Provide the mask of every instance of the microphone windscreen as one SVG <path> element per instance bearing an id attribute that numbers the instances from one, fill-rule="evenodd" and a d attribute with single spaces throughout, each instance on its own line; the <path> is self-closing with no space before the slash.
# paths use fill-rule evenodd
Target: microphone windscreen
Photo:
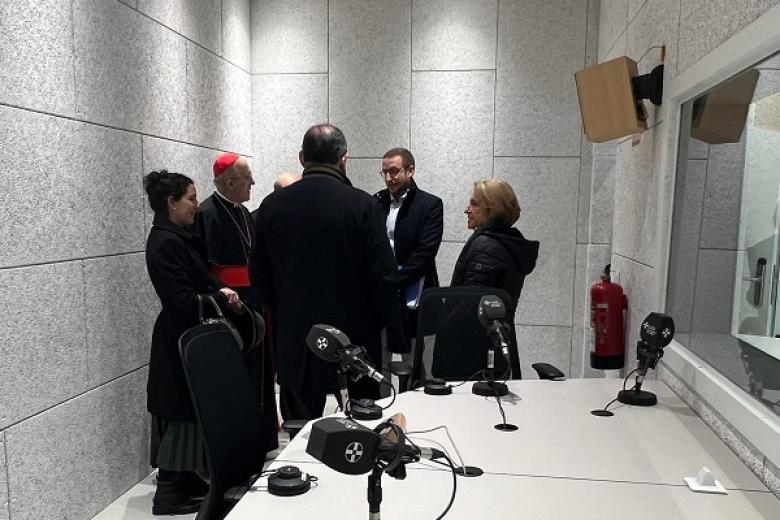
<path id="1" fill-rule="evenodd" d="M 334 327 L 328 325 L 318 324 L 312 327 L 306 338 L 306 343 L 312 352 L 321 359 L 328 362 L 338 362 L 338 350 L 346 348 L 350 346 L 350 341 L 346 334 Z"/>
<path id="2" fill-rule="evenodd" d="M 487 328 L 491 323 L 497 320 L 504 320 L 506 316 L 506 309 L 504 303 L 498 296 L 492 295 L 486 295 L 481 297 L 478 308 L 478 318 L 483 327 Z"/>
<path id="3" fill-rule="evenodd" d="M 330 468 L 341 473 L 354 475 L 368 473 L 373 469 L 375 458 L 381 438 L 372 430 L 348 418 L 341 418 L 332 417 L 319 420 L 313 423 L 306 448 L 307 453 Z"/>
<path id="4" fill-rule="evenodd" d="M 661 313 L 651 312 L 645 319 L 641 325 L 640 330 L 640 339 L 652 348 L 657 349 L 663 348 L 671 342 L 673 338 L 675 330 L 673 319 L 668 315 Z"/>

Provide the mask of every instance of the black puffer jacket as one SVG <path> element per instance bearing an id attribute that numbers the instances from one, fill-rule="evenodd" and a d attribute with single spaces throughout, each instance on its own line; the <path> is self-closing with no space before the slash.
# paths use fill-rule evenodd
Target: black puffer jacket
<path id="1" fill-rule="evenodd" d="M 531 273 L 535 267 L 539 249 L 539 242 L 527 240 L 517 229 L 502 223 L 493 222 L 476 230 L 466 243 L 456 263 L 451 284 L 453 286 L 474 285 L 500 288 L 506 290 L 514 303 L 509 315 L 513 317 L 524 282 L 525 276 Z"/>

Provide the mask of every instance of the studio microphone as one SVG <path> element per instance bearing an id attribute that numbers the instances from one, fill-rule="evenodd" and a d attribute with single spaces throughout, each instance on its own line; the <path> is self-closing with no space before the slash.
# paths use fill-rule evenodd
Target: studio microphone
<path id="1" fill-rule="evenodd" d="M 372 471 L 378 460 L 390 463 L 400 456 L 400 461 L 405 464 L 421 460 L 442 458 L 446 455 L 440 450 L 429 448 L 419 448 L 400 442 L 394 442 L 388 432 L 378 433 L 348 418 L 331 417 L 318 420 L 312 426 L 306 449 L 307 453 L 330 468 L 341 473 L 353 475 L 364 474 Z"/>
<path id="2" fill-rule="evenodd" d="M 340 330 L 329 325 L 317 324 L 312 327 L 306 338 L 306 342 L 312 352 L 319 358 L 327 362 L 340 363 L 346 370 L 350 370 L 359 376 L 366 376 L 379 383 L 388 383 L 385 377 L 366 360 L 367 353 L 364 347 L 352 345 L 348 336 Z"/>
<path id="3" fill-rule="evenodd" d="M 510 360 L 509 345 L 506 337 L 507 327 L 504 322 L 506 315 L 506 309 L 502 300 L 498 297 L 494 295 L 486 295 L 481 297 L 478 308 L 478 318 L 482 326 L 486 328 L 493 348 L 500 350 L 508 365 L 510 365 Z"/>
<path id="4" fill-rule="evenodd" d="M 646 376 L 648 369 L 655 369 L 658 362 L 663 355 L 663 349 L 672 341 L 675 330 L 673 319 L 669 316 L 665 314 L 652 312 L 648 315 L 643 322 L 640 329 L 640 340 L 637 346 L 638 374 L 637 379 L 637 383 L 641 385 L 641 380 Z"/>
<path id="5" fill-rule="evenodd" d="M 641 389 L 644 380 L 649 369 L 655 369 L 658 362 L 663 356 L 663 349 L 672 341 L 675 330 L 673 319 L 665 314 L 652 312 L 648 315 L 642 323 L 640 329 L 640 338 L 637 344 L 637 374 L 634 387 L 628 390 L 621 390 L 618 394 L 618 401 L 625 404 L 640 406 L 652 406 L 657 404 L 657 398 L 655 394 Z"/>

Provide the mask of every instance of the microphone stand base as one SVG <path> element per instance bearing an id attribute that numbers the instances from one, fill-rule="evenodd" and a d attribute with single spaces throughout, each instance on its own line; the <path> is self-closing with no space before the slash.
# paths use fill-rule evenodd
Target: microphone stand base
<path id="1" fill-rule="evenodd" d="M 519 429 L 516 425 L 508 423 L 502 423 L 494 425 L 494 428 L 499 431 L 510 432 L 516 431 Z"/>
<path id="2" fill-rule="evenodd" d="M 382 418 L 382 408 L 374 403 L 373 400 L 361 399 L 360 401 L 352 400 L 350 408 L 351 417 L 356 420 L 377 420 Z"/>
<path id="3" fill-rule="evenodd" d="M 455 468 L 455 473 L 460 476 L 471 477 L 477 477 L 483 475 L 483 470 L 477 467 L 471 466 L 463 466 Z"/>
<path id="4" fill-rule="evenodd" d="M 471 392 L 477 395 L 491 397 L 508 395 L 508 389 L 507 385 L 499 382 L 483 381 L 473 383 Z"/>
<path id="5" fill-rule="evenodd" d="M 617 400 L 624 404 L 636 406 L 653 406 L 657 404 L 657 398 L 654 393 L 642 390 L 631 389 L 629 390 L 621 390 L 618 394 Z"/>

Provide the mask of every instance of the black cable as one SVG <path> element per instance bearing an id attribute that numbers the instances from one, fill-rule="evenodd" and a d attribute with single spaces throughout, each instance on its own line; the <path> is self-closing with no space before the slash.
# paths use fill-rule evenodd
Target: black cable
<path id="1" fill-rule="evenodd" d="M 486 369 L 480 369 L 465 380 L 455 385 L 451 385 L 451 388 L 455 388 L 464 384 L 468 382 L 473 381 L 475 376 L 482 375 L 484 374 L 485 370 Z"/>
<path id="2" fill-rule="evenodd" d="M 638 368 L 632 370 L 628 373 L 624 379 L 623 384 L 623 389 L 625 392 L 626 388 L 626 384 L 631 375 L 637 372 L 638 372 Z M 615 398 L 605 405 L 605 407 L 601 410 L 604 412 L 608 411 L 608 408 L 613 404 L 618 401 L 618 398 Z"/>
<path id="3" fill-rule="evenodd" d="M 631 376 L 633 374 L 639 371 L 638 367 L 637 369 L 634 369 L 628 373 L 623 382 L 623 390 L 626 390 L 626 385 L 627 381 Z"/>
<path id="4" fill-rule="evenodd" d="M 394 403 L 396 399 L 397 395 L 397 391 L 392 383 L 387 380 L 382 381 L 391 387 L 392 393 L 392 398 L 390 402 L 387 406 L 382 407 L 382 410 L 385 410 L 391 407 Z"/>
<path id="5" fill-rule="evenodd" d="M 503 424 L 507 425 L 505 412 L 502 405 L 500 397 L 497 390 L 494 385 L 495 396 L 502 418 Z"/>
<path id="6" fill-rule="evenodd" d="M 451 497 L 449 502 L 444 510 L 435 520 L 440 520 L 448 513 L 452 506 L 456 495 L 457 487 L 457 473 L 454 465 L 451 459 L 445 454 L 443 456 L 447 461 L 452 473 L 453 479 L 453 485 Z"/>

